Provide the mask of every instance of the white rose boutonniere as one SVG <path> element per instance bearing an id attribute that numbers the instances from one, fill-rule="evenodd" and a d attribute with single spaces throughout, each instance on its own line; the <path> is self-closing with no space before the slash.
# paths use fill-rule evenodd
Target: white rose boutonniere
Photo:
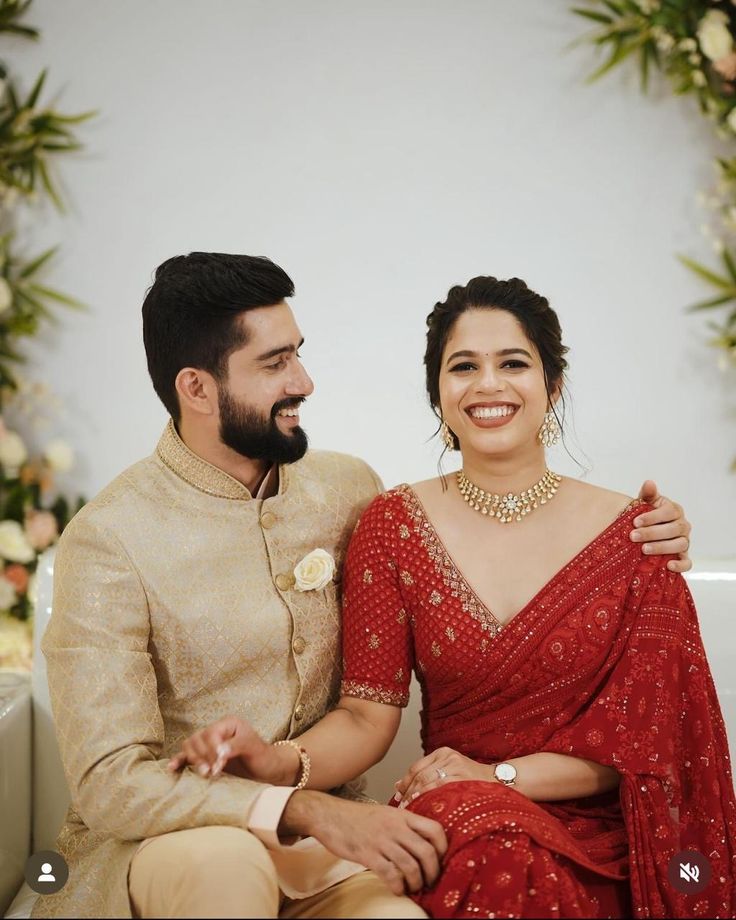
<path id="1" fill-rule="evenodd" d="M 295 585 L 296 590 L 300 591 L 321 590 L 332 580 L 335 572 L 335 560 L 325 549 L 317 548 L 305 556 L 294 569 Z"/>

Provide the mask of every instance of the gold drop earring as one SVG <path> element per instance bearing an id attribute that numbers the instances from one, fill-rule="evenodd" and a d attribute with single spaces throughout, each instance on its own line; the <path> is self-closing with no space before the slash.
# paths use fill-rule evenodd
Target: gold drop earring
<path id="1" fill-rule="evenodd" d="M 552 447 L 559 442 L 562 432 L 554 412 L 550 409 L 546 413 L 541 427 L 538 433 L 538 438 L 544 447 L 548 448 Z"/>
<path id="2" fill-rule="evenodd" d="M 443 419 L 440 429 L 440 436 L 447 450 L 451 451 L 455 450 L 454 437 L 445 420 Z"/>

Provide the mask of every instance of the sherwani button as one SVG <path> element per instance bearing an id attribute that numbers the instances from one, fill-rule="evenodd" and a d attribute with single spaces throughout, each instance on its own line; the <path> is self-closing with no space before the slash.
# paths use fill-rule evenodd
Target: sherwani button
<path id="1" fill-rule="evenodd" d="M 294 576 L 289 573 L 280 573 L 275 577 L 275 582 L 278 588 L 282 591 L 289 590 L 294 585 L 295 581 Z"/>
<path id="2" fill-rule="evenodd" d="M 306 647 L 306 642 L 304 638 L 299 636 L 294 639 L 293 644 L 293 650 L 295 654 L 300 655 L 303 653 Z"/>
<path id="3" fill-rule="evenodd" d="M 294 713 L 294 717 L 295 721 L 301 721 L 304 716 L 304 708 L 302 704 L 299 704 L 295 709 Z"/>
<path id="4" fill-rule="evenodd" d="M 260 518 L 260 522 L 263 529 L 271 529 L 275 525 L 276 521 L 276 516 L 271 512 L 267 511 L 262 514 Z"/>

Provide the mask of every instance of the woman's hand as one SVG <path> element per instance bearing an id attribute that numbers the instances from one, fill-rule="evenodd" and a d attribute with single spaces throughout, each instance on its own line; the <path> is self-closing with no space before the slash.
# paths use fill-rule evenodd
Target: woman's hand
<path id="1" fill-rule="evenodd" d="M 189 764 L 203 776 L 214 778 L 224 771 L 274 785 L 292 785 L 301 768 L 298 752 L 290 745 L 276 745 L 265 743 L 248 722 L 234 716 L 230 716 L 213 723 L 185 740 L 179 753 L 170 759 L 167 768 L 174 772 Z"/>
<path id="2" fill-rule="evenodd" d="M 395 801 L 400 801 L 399 807 L 404 807 L 421 794 L 444 784 L 462 780 L 478 780 L 495 782 L 491 765 L 479 763 L 447 747 L 442 747 L 415 762 L 409 769 L 403 778 L 394 785 L 397 790 Z"/>

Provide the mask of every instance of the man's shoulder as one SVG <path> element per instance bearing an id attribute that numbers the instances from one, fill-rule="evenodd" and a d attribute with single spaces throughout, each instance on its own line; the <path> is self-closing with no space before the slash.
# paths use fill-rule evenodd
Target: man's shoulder
<path id="1" fill-rule="evenodd" d="M 146 501 L 156 494 L 156 482 L 160 473 L 160 466 L 154 454 L 136 462 L 119 474 L 77 512 L 66 529 L 72 532 L 77 529 L 86 527 L 116 530 L 116 520 L 123 514 L 128 517 L 141 500 Z"/>
<path id="2" fill-rule="evenodd" d="M 361 488 L 376 492 L 382 490 L 381 480 L 373 469 L 363 460 L 355 456 L 339 452 L 323 450 L 309 450 L 301 460 L 294 464 L 295 472 L 299 477 L 316 480 L 334 488 Z"/>

